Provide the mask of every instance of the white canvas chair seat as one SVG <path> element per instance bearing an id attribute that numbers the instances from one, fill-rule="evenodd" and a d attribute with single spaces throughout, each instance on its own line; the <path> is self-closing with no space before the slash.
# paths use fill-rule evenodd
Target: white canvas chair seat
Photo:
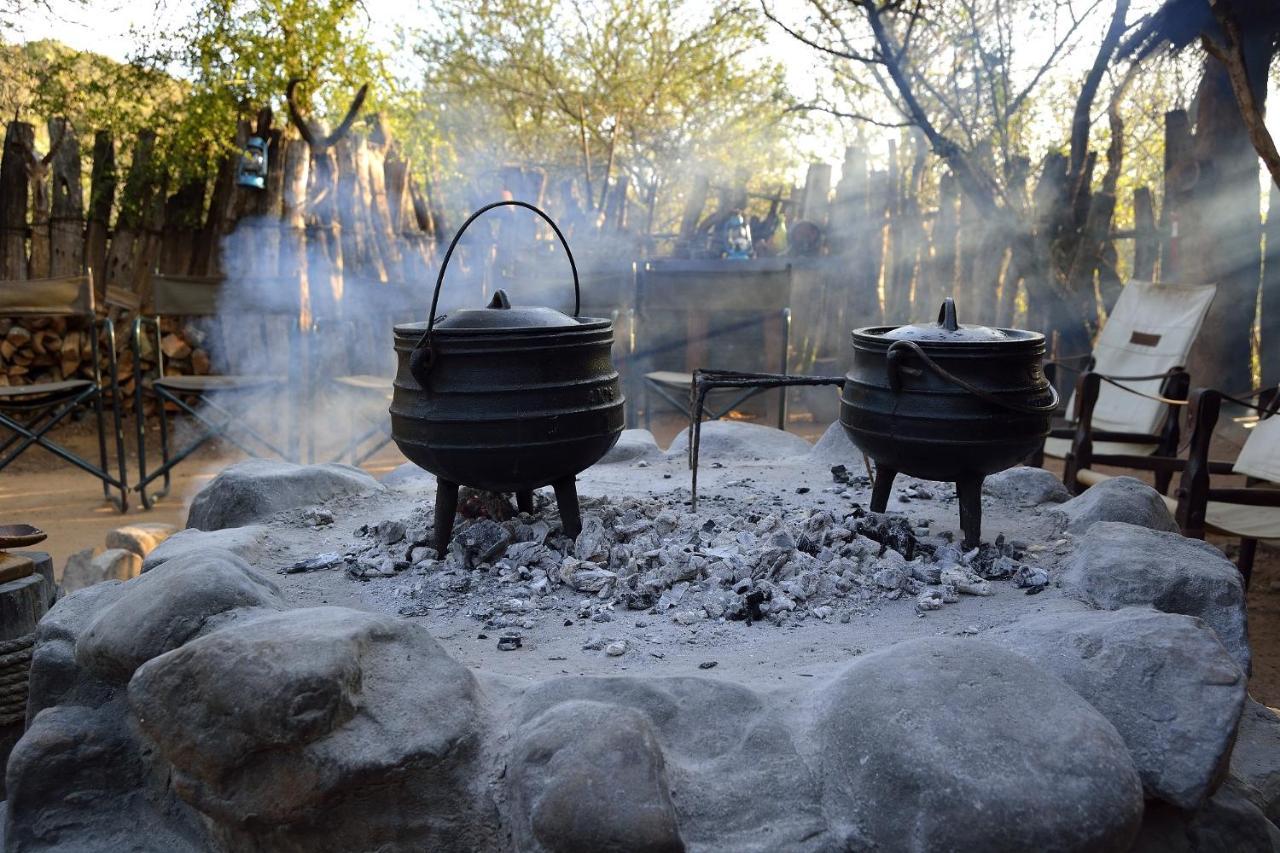
<path id="1" fill-rule="evenodd" d="M 1094 454 L 1105 455 L 1148 455 L 1158 446 L 1157 442 L 1143 443 L 1137 443 L 1106 441 L 1094 441 L 1092 445 Z M 1045 440 L 1044 451 L 1047 456 L 1058 458 L 1064 458 L 1071 448 L 1073 440 L 1065 438 L 1050 437 Z"/>
<path id="2" fill-rule="evenodd" d="M 284 380 L 276 377 L 266 376 L 224 375 L 182 375 L 161 377 L 153 381 L 154 385 L 185 393 L 216 391 L 244 390 L 284 384 Z"/>

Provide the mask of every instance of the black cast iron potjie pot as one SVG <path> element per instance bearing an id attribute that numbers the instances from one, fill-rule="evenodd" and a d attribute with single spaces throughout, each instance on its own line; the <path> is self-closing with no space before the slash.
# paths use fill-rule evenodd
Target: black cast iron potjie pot
<path id="1" fill-rule="evenodd" d="M 457 232 L 442 261 L 428 321 L 394 327 L 398 367 L 391 407 L 392 438 L 408 459 L 436 476 L 435 541 L 442 558 L 451 537 L 460 484 L 496 492 L 515 492 L 520 510 L 533 511 L 532 491 L 540 486 L 553 485 L 565 534 L 576 537 L 581 525 L 574 477 L 603 457 L 617 441 L 624 426 L 623 397 L 611 356 L 614 329 L 609 319 L 579 317 L 580 291 L 576 265 L 563 234 L 546 213 L 522 201 L 501 201 L 476 210 Z M 465 228 L 485 212 L 502 205 L 528 208 L 549 223 L 564 248 L 573 271 L 575 309 L 573 318 L 546 307 L 511 306 L 505 291 L 498 290 L 487 307 L 435 316 L 447 265 Z"/>
<path id="2" fill-rule="evenodd" d="M 985 476 L 1016 465 L 1038 448 L 1049 431 L 1051 417 L 1058 404 L 1058 395 L 1043 373 L 1044 335 L 1031 331 L 959 325 L 953 300 L 947 297 L 934 324 L 858 328 L 851 333 L 855 360 L 842 385 L 841 422 L 854 444 L 876 463 L 871 510 L 884 512 L 894 479 L 899 472 L 925 479 L 956 482 L 965 547 L 977 547 L 981 534 L 981 487 Z"/>

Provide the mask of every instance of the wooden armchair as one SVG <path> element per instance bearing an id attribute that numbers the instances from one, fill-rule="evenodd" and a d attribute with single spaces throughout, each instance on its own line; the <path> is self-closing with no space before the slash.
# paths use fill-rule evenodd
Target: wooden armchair
<path id="1" fill-rule="evenodd" d="M 1213 389 L 1199 389 L 1192 394 L 1190 405 L 1191 439 L 1177 494 L 1175 517 L 1184 535 L 1202 539 L 1209 532 L 1241 538 L 1238 564 L 1247 586 L 1250 578 L 1258 540 L 1280 538 L 1280 459 L 1280 418 L 1273 417 L 1280 406 L 1280 395 L 1274 387 L 1256 394 L 1257 402 L 1233 398 Z M 1243 404 L 1257 410 L 1259 418 L 1234 463 L 1210 460 L 1210 445 L 1224 399 Z M 1246 475 L 1246 487 L 1212 487 L 1211 476 L 1222 474 Z"/>
<path id="2" fill-rule="evenodd" d="M 1169 483 L 1175 473 L 1181 474 L 1174 498 L 1161 494 L 1184 536 L 1203 539 L 1208 532 L 1242 539 L 1237 563 L 1247 587 L 1250 580 L 1258 539 L 1280 539 L 1280 473 L 1280 418 L 1272 417 L 1280 407 L 1280 394 L 1275 387 L 1252 393 L 1247 399 L 1232 397 L 1214 389 L 1196 389 L 1186 405 L 1191 435 L 1186 447 L 1186 456 L 1102 455 L 1092 453 L 1090 426 L 1091 409 L 1100 379 L 1086 374 L 1077 386 L 1077 404 L 1080 417 L 1063 481 L 1075 492 L 1110 478 L 1092 469 L 1095 463 L 1154 472 L 1158 482 Z M 1210 459 L 1210 449 L 1224 399 L 1257 411 L 1259 417 L 1235 462 Z M 1212 476 L 1245 475 L 1246 487 L 1213 487 Z"/>
<path id="3" fill-rule="evenodd" d="M 1179 367 L 1166 374 L 1140 377 L 1112 377 L 1091 371 L 1083 372 L 1077 380 L 1073 399 L 1074 407 L 1073 426 L 1058 433 L 1070 439 L 1069 449 L 1064 455 L 1063 482 L 1074 495 L 1090 484 L 1081 482 L 1079 473 L 1100 464 L 1149 471 L 1154 475 L 1155 487 L 1162 495 L 1167 494 L 1175 470 L 1166 461 L 1177 457 L 1181 433 L 1179 411 L 1187 405 L 1189 375 Z M 1118 431 L 1096 428 L 1095 412 L 1104 384 L 1119 392 L 1128 392 L 1137 401 L 1157 400 L 1166 410 L 1160 430 L 1155 433 Z M 1147 381 L 1162 379 L 1158 395 L 1152 395 L 1126 385 L 1131 381 Z"/>

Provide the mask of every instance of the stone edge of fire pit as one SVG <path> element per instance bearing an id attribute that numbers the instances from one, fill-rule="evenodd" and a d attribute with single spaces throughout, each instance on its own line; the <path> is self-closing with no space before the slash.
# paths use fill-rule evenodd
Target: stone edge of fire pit
<path id="1" fill-rule="evenodd" d="M 290 607 L 275 584 L 234 554 L 216 549 L 179 553 L 131 581 L 102 583 L 67 596 L 40 624 L 34 653 L 28 730 L 9 763 L 8 849 L 114 842 L 140 849 L 374 849 L 383 844 L 442 850 L 577 850 L 643 842 L 646 849 L 809 850 L 897 844 L 904 811 L 910 811 L 924 848 L 962 839 L 967 846 L 1121 850 L 1177 832 L 1219 832 L 1222 849 L 1277 832 L 1262 812 L 1276 813 L 1259 788 L 1234 779 L 1222 787 L 1246 696 L 1247 639 L 1243 592 L 1233 567 L 1212 547 L 1117 521 L 1079 533 L 1076 554 L 1059 581 L 1092 609 L 1019 623 L 986 639 L 943 636 L 901 642 L 857 658 L 805 691 L 769 692 L 710 677 L 562 677 L 534 682 L 467 671 L 420 624 L 338 607 Z M 1254 725 L 1248 764 L 1255 779 L 1280 766 L 1280 734 Z M 1132 547 L 1174 546 L 1175 557 L 1160 560 L 1164 584 L 1128 551 Z M 1151 706 L 1170 709 L 1174 722 L 1163 739 L 1141 724 Z M 1167 673 L 1149 684 L 1124 676 L 1137 668 Z M 366 791 L 393 785 L 397 797 L 370 801 Z M 1100 652 L 1117 660 L 1113 673 L 1089 663 Z M 101 795 L 86 803 L 66 796 L 91 787 Z M 620 796 L 601 798 L 605 780 Z M 404 679 L 405 660 L 421 677 Z"/>

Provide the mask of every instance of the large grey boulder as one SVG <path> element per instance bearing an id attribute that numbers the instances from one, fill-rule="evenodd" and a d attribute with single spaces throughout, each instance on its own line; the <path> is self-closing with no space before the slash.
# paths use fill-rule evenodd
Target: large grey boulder
<path id="1" fill-rule="evenodd" d="M 613 464 L 662 458 L 663 454 L 651 432 L 645 429 L 627 429 L 622 432 L 617 443 L 601 458 L 597 464 Z"/>
<path id="2" fill-rule="evenodd" d="M 183 645 L 194 637 L 215 628 L 224 617 L 238 609 L 260 607 L 279 609 L 283 607 L 277 587 L 235 556 L 225 552 L 213 552 L 172 560 L 157 570 L 128 581 L 116 599 L 95 613 L 75 643 L 76 662 L 107 682 L 127 683 L 137 668 L 150 659 Z"/>
<path id="3" fill-rule="evenodd" d="M 119 581 L 110 581 L 89 587 L 63 597 L 42 619 L 37 627 L 29 681 L 27 720 L 33 720 L 43 710 L 60 704 L 96 707 L 110 700 L 116 694 L 116 685 L 85 671 L 76 660 L 76 646 L 84 631 L 97 614 L 124 595 L 126 585 Z"/>
<path id="4" fill-rule="evenodd" d="M 1230 776 L 1247 796 L 1273 823 L 1280 819 L 1280 717 L 1273 710 L 1249 698 L 1242 715 L 1230 761 Z"/>
<path id="5" fill-rule="evenodd" d="M 1156 801 L 1148 804 L 1141 831 L 1132 849 L 1133 853 L 1273 853 L 1280 850 L 1280 832 L 1234 783 L 1228 783 L 1221 788 L 1203 808 L 1190 813 Z"/>
<path id="6" fill-rule="evenodd" d="M 251 459 L 231 465 L 221 472 L 194 497 L 189 512 L 186 526 L 208 531 L 248 525 L 265 519 L 281 511 L 324 502 L 342 496 L 367 494 L 383 488 L 372 476 L 354 467 L 333 463 L 303 466 L 275 460 Z"/>
<path id="7" fill-rule="evenodd" d="M 1016 466 L 986 477 L 983 483 L 983 494 L 995 498 L 1015 507 L 1033 507 L 1048 503 L 1060 504 L 1071 500 L 1071 495 L 1059 478 L 1049 471 L 1041 468 L 1025 466 Z"/>
<path id="8" fill-rule="evenodd" d="M 575 853 L 582 850 L 603 853 L 683 853 L 684 849 L 666 777 L 663 755 L 652 719 L 639 710 L 599 702 L 570 701 L 554 706 L 518 729 L 508 781 L 513 810 L 516 849 L 533 853 Z"/>
<path id="9" fill-rule="evenodd" d="M 863 455 L 850 438 L 841 423 L 837 420 L 828 426 L 824 433 L 809 451 L 810 459 L 828 464 L 843 464 L 852 471 L 856 469 L 860 473 L 864 473 Z"/>
<path id="10" fill-rule="evenodd" d="M 511 727 L 519 734 L 535 724 L 545 733 L 538 742 L 567 744 L 567 735 L 552 735 L 569 719 L 595 711 L 572 711 L 581 705 L 599 710 L 600 719 L 626 732 L 627 749 L 636 751 L 646 771 L 628 782 L 629 789 L 646 792 L 644 804 L 636 807 L 614 800 L 622 820 L 644 825 L 659 850 L 675 843 L 661 792 L 669 789 L 676 813 L 674 826 L 687 849 L 729 853 L 817 853 L 842 848 L 830 829 L 821 803 L 821 783 L 797 749 L 796 724 L 761 695 L 740 685 L 704 678 L 563 678 L 540 682 L 524 692 Z M 577 790 L 569 780 L 584 781 L 597 776 L 607 758 L 594 756 L 591 750 L 562 751 L 564 769 L 556 772 L 559 791 Z M 517 749 L 507 769 L 516 785 L 547 778 L 544 770 L 522 766 L 547 753 Z M 571 838 L 576 824 L 607 832 L 608 814 L 579 824 L 555 819 L 555 838 Z M 568 818 L 582 813 L 564 801 L 544 817 Z M 661 751 L 661 762 L 649 737 L 649 725 Z M 579 774 L 571 768 L 580 760 L 585 765 Z M 595 850 L 589 845 L 574 850 Z"/>
<path id="11" fill-rule="evenodd" d="M 1097 522 L 1121 522 L 1160 531 L 1177 532 L 1178 526 L 1160 494 L 1152 487 L 1134 478 L 1121 476 L 1103 481 L 1052 510 L 1063 518 L 1068 532 L 1082 534 Z"/>
<path id="12" fill-rule="evenodd" d="M 1091 527 L 1065 565 L 1061 574 L 1062 590 L 1098 608 L 1111 610 L 1133 605 L 1150 606 L 1166 612 L 1198 617 L 1208 624 L 1245 673 L 1251 672 L 1251 654 L 1248 643 L 1247 612 L 1242 581 L 1238 569 L 1211 545 L 1201 541 L 1121 522 L 1099 522 Z"/>
<path id="13" fill-rule="evenodd" d="M 214 551 L 226 552 L 246 560 L 253 560 L 270 540 L 272 531 L 262 524 L 211 531 L 205 531 L 189 528 L 178 532 L 155 548 L 143 561 L 142 573 L 147 573 L 175 558 L 198 556 Z"/>
<path id="14" fill-rule="evenodd" d="M 410 622 L 333 606 L 290 610 L 242 620 L 198 638 L 141 666 L 128 685 L 128 702 L 148 744 L 172 769 L 174 791 L 210 821 L 223 849 L 318 850 L 417 849 L 439 851 L 497 850 L 498 824 L 475 765 L 481 737 L 477 685 L 470 672 L 447 655 L 425 630 Z"/>
<path id="15" fill-rule="evenodd" d="M 1246 695 L 1245 675 L 1208 626 L 1194 618 L 1142 608 L 1124 608 L 1120 610 L 1048 614 L 1021 620 L 1005 629 L 1009 647 L 1059 676 L 1114 725 L 1125 741 L 1149 798 L 1158 798 L 1186 810 L 1202 807 L 1223 779 Z"/>
<path id="16" fill-rule="evenodd" d="M 65 594 L 109 580 L 128 580 L 140 574 L 142 567 L 142 558 L 132 551 L 121 548 L 110 547 L 94 553 L 94 549 L 86 549 L 70 556 L 62 577 L 62 588 Z"/>
<path id="17" fill-rule="evenodd" d="M 127 853 L 165 853 L 211 849 L 194 813 L 167 798 L 162 780 L 150 774 L 143 751 L 124 719 L 122 697 L 99 707 L 67 704 L 45 710 L 34 719 L 10 756 L 6 776 L 8 804 L 4 834 L 6 853 L 28 853 L 32 851 L 120 851 Z"/>
<path id="18" fill-rule="evenodd" d="M 435 482 L 434 475 L 412 462 L 405 462 L 381 477 L 379 481 L 383 485 L 390 488 L 412 488 L 432 486 Z"/>
<path id="19" fill-rule="evenodd" d="M 808 454 L 812 447 L 800 436 L 772 427 L 730 420 L 719 420 L 702 423 L 700 433 L 699 458 L 708 461 L 723 460 L 733 462 L 766 462 Z M 689 431 L 687 427 L 675 437 L 666 452 L 669 457 L 688 453 Z"/>
<path id="20" fill-rule="evenodd" d="M 1059 679 L 1019 655 L 986 642 L 934 637 L 897 644 L 856 660 L 816 694 L 813 728 L 806 744 L 823 779 L 826 810 L 847 850 L 1127 851 L 1143 816 L 1143 787 L 1120 735 L 1103 716 Z"/>

